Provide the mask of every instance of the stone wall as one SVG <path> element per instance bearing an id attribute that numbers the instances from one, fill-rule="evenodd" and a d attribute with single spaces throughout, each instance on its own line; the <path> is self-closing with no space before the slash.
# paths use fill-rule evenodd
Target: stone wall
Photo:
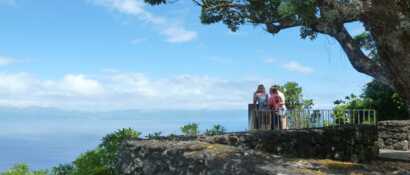
<path id="1" fill-rule="evenodd" d="M 294 172 L 300 168 L 294 166 L 300 163 L 294 162 L 292 158 L 321 158 L 362 162 L 375 159 L 378 154 L 378 143 L 377 130 L 376 126 L 348 126 L 344 127 L 317 129 L 271 131 L 261 131 L 253 132 L 233 133 L 217 136 L 181 137 L 162 137 L 155 140 L 128 140 L 123 143 L 119 152 L 118 168 L 123 175 L 142 175 L 161 174 L 165 175 L 182 174 L 201 174 L 205 175 L 209 174 L 222 175 L 245 175 L 252 174 L 256 175 L 279 174 L 299 174 Z"/>
<path id="2" fill-rule="evenodd" d="M 119 169 L 122 175 L 154 175 L 158 174 L 163 175 L 237 175 L 253 175 L 286 174 L 294 174 L 295 167 L 291 167 L 289 162 L 284 162 L 283 159 L 278 159 L 270 155 L 249 150 L 243 150 L 237 147 L 219 144 L 213 144 L 197 141 L 180 141 L 158 140 L 130 140 L 123 144 L 123 147 L 119 155 Z"/>
<path id="3" fill-rule="evenodd" d="M 375 126 L 369 126 L 349 126 L 333 128 L 293 130 L 271 131 L 262 131 L 246 133 L 230 134 L 219 136 L 207 137 L 199 138 L 199 140 L 210 143 L 226 144 L 229 145 L 242 147 L 246 149 L 252 149 L 279 155 L 286 155 L 287 157 L 310 158 L 321 158 L 359 162 L 361 162 L 375 159 L 378 155 L 377 130 Z"/>
<path id="4" fill-rule="evenodd" d="M 381 149 L 386 149 L 403 150 L 405 151 L 410 150 L 410 120 L 402 120 L 400 121 L 384 121 L 378 122 L 378 126 L 377 124 L 379 138 L 378 142 Z"/>

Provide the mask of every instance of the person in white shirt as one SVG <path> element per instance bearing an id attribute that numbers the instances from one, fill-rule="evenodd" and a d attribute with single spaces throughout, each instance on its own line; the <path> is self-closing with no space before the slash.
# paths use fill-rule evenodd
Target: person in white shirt
<path id="1" fill-rule="evenodd" d="M 284 93 L 279 90 L 280 88 L 281 87 L 277 85 L 273 85 L 275 86 L 272 86 L 272 88 L 277 89 L 277 92 L 282 101 L 284 105 L 283 106 L 283 110 L 281 115 L 282 117 L 281 116 L 282 129 L 288 129 L 287 120 L 287 116 L 285 115 L 286 107 L 286 99 Z"/>

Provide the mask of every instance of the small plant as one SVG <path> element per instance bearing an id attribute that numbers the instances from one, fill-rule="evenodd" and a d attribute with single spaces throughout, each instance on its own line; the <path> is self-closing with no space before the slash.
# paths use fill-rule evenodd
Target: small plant
<path id="1" fill-rule="evenodd" d="M 156 140 L 161 139 L 162 132 L 155 132 L 153 133 L 151 135 L 151 133 L 146 136 L 149 140 L 150 139 Z"/>
<path id="2" fill-rule="evenodd" d="M 47 171 L 43 170 L 34 171 L 30 171 L 30 169 L 28 165 L 24 164 L 18 164 L 16 165 L 10 169 L 5 171 L 6 172 L 0 173 L 0 175 L 47 175 L 48 173 Z"/>
<path id="3" fill-rule="evenodd" d="M 197 123 L 192 123 L 185 125 L 181 127 L 181 131 L 184 135 L 189 136 L 197 136 L 199 134 L 198 125 Z"/>
<path id="4" fill-rule="evenodd" d="M 173 134 L 169 134 L 167 137 L 168 139 L 173 140 L 175 140 L 179 137 L 177 135 L 172 133 Z"/>
<path id="5" fill-rule="evenodd" d="M 212 136 L 219 135 L 223 135 L 225 133 L 226 129 L 221 125 L 217 124 L 218 125 L 214 125 L 213 128 L 209 129 L 206 130 L 205 135 Z"/>

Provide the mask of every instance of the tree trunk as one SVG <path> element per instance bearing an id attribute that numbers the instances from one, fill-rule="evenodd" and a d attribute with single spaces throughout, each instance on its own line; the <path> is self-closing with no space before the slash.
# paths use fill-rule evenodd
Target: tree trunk
<path id="1" fill-rule="evenodd" d="M 380 63 L 391 84 L 400 95 L 407 103 L 410 112 L 410 17 L 409 4 L 401 4 L 405 0 L 393 2 L 390 0 L 372 0 L 372 4 L 365 15 L 362 20 L 366 28 L 371 34 L 375 40 Z"/>

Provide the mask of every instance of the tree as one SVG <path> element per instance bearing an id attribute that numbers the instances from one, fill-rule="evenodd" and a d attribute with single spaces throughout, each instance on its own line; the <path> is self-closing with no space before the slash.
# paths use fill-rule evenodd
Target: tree
<path id="1" fill-rule="evenodd" d="M 394 88 L 407 103 L 407 108 L 410 109 L 410 13 L 410 0 L 192 0 L 195 4 L 201 7 L 201 12 L 200 19 L 203 24 L 211 24 L 221 22 L 227 25 L 227 27 L 233 31 L 237 31 L 240 26 L 246 23 L 264 26 L 266 31 L 274 35 L 283 30 L 296 27 L 300 27 L 300 35 L 303 39 L 307 38 L 314 39 L 318 34 L 322 34 L 332 37 L 339 43 L 353 67 L 359 72 L 366 74 L 385 84 Z M 373 43 L 375 48 L 374 52 L 366 53 L 358 41 L 346 30 L 345 23 L 358 22 L 363 24 L 366 30 L 366 36 L 367 43 Z M 159 5 L 173 2 L 175 0 L 144 0 L 151 5 Z M 369 54 L 377 54 L 374 56 Z"/>
<path id="2" fill-rule="evenodd" d="M 310 109 L 312 108 L 314 104 L 312 99 L 304 100 L 303 97 L 303 89 L 295 82 L 288 82 L 279 88 L 284 93 L 285 97 L 285 105 L 288 110 L 295 110 Z"/>
<path id="3" fill-rule="evenodd" d="M 196 123 L 192 123 L 185 125 L 181 127 L 181 131 L 184 135 L 189 136 L 197 136 L 199 133 L 198 124 Z"/>

